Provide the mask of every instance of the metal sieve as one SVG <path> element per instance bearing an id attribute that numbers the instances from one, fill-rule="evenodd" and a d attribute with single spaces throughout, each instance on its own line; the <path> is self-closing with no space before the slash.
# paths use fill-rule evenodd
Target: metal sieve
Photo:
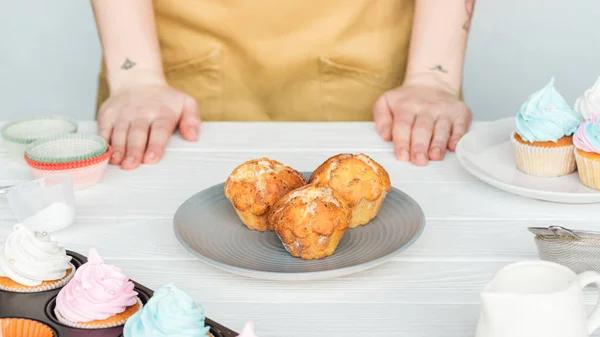
<path id="1" fill-rule="evenodd" d="M 590 270 L 600 272 L 600 232 L 576 230 L 572 230 L 559 226 L 552 226 L 548 227 L 530 227 L 527 229 L 535 235 L 534 239 L 541 259 L 561 264 L 571 269 L 576 273 L 579 273 Z"/>

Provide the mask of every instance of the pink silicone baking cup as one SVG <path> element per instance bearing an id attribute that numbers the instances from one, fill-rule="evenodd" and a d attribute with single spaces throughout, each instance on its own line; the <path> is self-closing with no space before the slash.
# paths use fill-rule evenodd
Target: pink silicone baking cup
<path id="1" fill-rule="evenodd" d="M 102 178 L 105 172 L 112 153 L 112 149 L 109 145 L 106 153 L 100 156 L 90 159 L 67 163 L 43 163 L 31 160 L 30 158 L 24 157 L 35 179 L 58 174 L 66 174 L 72 177 L 75 190 L 80 190 L 88 188 L 98 183 Z"/>

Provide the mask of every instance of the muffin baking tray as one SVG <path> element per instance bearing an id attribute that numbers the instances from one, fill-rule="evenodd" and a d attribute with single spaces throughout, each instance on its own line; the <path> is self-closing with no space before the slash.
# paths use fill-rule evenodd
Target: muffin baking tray
<path id="1" fill-rule="evenodd" d="M 56 337 L 122 337 L 123 326 L 103 329 L 82 329 L 69 327 L 60 323 L 54 315 L 54 310 L 56 297 L 60 289 L 47 291 L 38 293 L 18 293 L 8 292 L 0 290 L 0 318 L 23 318 L 35 320 L 43 323 L 51 327 Z M 210 332 L 216 337 L 230 337 L 239 336 L 237 333 L 207 318 L 206 319 L 206 324 L 211 327 Z M 134 281 L 135 289 L 138 293 L 144 305 L 153 294 L 153 291 Z M 78 269 L 87 259 L 83 255 L 67 250 L 67 254 L 73 258 L 72 262 Z"/>

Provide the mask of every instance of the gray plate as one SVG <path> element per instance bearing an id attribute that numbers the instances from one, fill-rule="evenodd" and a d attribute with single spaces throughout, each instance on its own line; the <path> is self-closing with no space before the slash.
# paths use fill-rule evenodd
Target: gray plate
<path id="1" fill-rule="evenodd" d="M 293 257 L 287 252 L 274 232 L 263 233 L 247 229 L 241 222 L 223 192 L 224 183 L 209 188 L 193 196 L 181 205 L 174 217 L 174 232 L 183 246 L 203 261 L 215 267 L 236 274 L 254 278 L 274 280 L 309 280 L 331 278 L 358 272 L 378 265 L 390 259 L 411 245 L 421 234 L 425 225 L 425 217 L 419 205 L 409 196 L 394 187 L 388 194 L 377 217 L 367 225 L 346 231 L 334 254 L 324 259 L 307 261 Z"/>

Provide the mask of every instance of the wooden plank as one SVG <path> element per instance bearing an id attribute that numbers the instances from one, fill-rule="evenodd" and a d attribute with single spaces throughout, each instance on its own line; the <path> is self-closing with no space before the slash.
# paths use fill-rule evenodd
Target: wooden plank
<path id="1" fill-rule="evenodd" d="M 543 222 L 531 223 L 522 221 L 438 220 L 431 220 L 427 224 L 424 232 L 415 244 L 394 259 L 398 261 L 502 261 L 507 262 L 524 259 L 537 259 L 537 252 L 532 235 L 525 229 L 531 225 L 547 225 Z M 75 224 L 66 229 L 52 234 L 52 238 L 69 249 L 86 254 L 90 247 L 97 247 L 108 258 L 155 260 L 194 260 L 194 256 L 186 251 L 173 234 L 171 219 L 77 219 Z M 12 230 L 15 220 L 2 219 L 0 223 L 0 238 L 6 237 Z M 596 226 L 592 223 L 569 222 L 562 224 L 566 227 L 592 229 Z"/>
<path id="2" fill-rule="evenodd" d="M 383 141 L 376 131 L 374 122 L 205 122 L 202 126 L 198 142 L 187 142 L 177 133 L 170 141 L 168 151 L 198 151 L 215 152 L 232 151 L 236 152 L 249 150 L 256 151 L 271 151 L 286 152 L 311 151 L 325 152 L 370 150 L 376 152 L 392 152 L 392 144 Z M 87 121 L 80 121 L 79 126 L 79 131 L 96 132 L 97 128 L 95 122 Z"/>

